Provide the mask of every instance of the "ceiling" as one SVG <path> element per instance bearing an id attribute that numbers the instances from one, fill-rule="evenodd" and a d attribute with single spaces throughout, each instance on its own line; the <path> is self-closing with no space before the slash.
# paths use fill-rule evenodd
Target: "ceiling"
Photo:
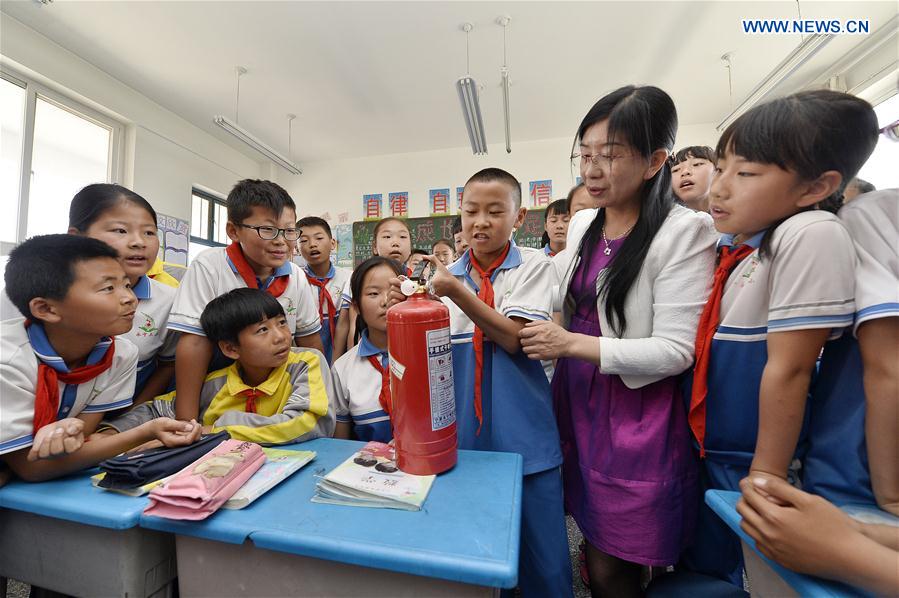
<path id="1" fill-rule="evenodd" d="M 156 102 L 256 159 L 260 157 L 212 126 L 213 114 L 235 115 L 236 64 L 249 69 L 241 80 L 239 124 L 279 150 L 287 151 L 287 113 L 294 113 L 292 155 L 299 162 L 466 146 L 468 142 L 453 82 L 466 73 L 466 37 L 459 27 L 465 21 L 475 24 L 470 37 L 470 74 L 484 87 L 481 93 L 488 143 L 503 141 L 499 72 L 503 57 L 503 30 L 495 21 L 499 15 L 510 15 L 509 62 L 512 79 L 512 142 L 571 136 L 584 112 L 604 93 L 626 83 L 656 84 L 670 93 L 677 104 L 681 124 L 717 123 L 731 111 L 727 73 L 719 56 L 733 51 L 733 106 L 799 43 L 799 35 L 743 35 L 739 28 L 743 18 L 795 18 L 798 6 L 792 0 L 776 2 L 144 2 L 3 1 L 2 10 Z M 802 2 L 802 18 L 870 18 L 873 31 L 896 13 L 896 2 Z M 859 42 L 859 36 L 837 36 L 816 58 L 822 70 Z"/>

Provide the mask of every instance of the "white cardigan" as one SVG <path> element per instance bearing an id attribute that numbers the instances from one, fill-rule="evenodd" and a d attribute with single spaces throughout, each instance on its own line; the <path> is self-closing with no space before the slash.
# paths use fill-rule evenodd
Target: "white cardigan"
<path id="1" fill-rule="evenodd" d="M 618 374 L 627 387 L 635 389 L 683 372 L 693 364 L 695 338 L 700 315 L 709 294 L 715 265 L 717 233 L 708 214 L 696 212 L 675 204 L 652 241 L 641 269 L 627 296 L 624 311 L 628 325 L 622 338 L 616 336 L 606 316 L 604 301 L 597 299 L 597 308 L 603 335 L 600 339 L 600 371 L 605 374 Z M 598 210 L 587 209 L 578 212 L 571 221 L 568 232 L 566 250 L 557 255 L 553 260 L 562 283 L 559 290 L 563 319 L 567 328 L 574 305 L 567 292 L 578 260 L 577 251 L 582 239 Z"/>

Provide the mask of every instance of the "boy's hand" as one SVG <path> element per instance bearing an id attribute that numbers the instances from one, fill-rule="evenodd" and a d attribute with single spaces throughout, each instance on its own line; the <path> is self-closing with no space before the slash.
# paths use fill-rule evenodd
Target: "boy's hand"
<path id="1" fill-rule="evenodd" d="M 39 429 L 35 436 L 31 449 L 26 457 L 28 461 L 35 461 L 75 452 L 84 445 L 84 422 L 78 418 L 66 418 L 46 425 Z"/>
<path id="2" fill-rule="evenodd" d="M 452 297 L 452 295 L 460 291 L 464 291 L 462 284 L 455 276 L 451 274 L 443 263 L 435 255 L 427 255 L 422 258 L 429 262 L 431 270 L 433 274 L 429 280 L 428 284 L 428 288 L 430 292 L 439 297 Z"/>
<path id="3" fill-rule="evenodd" d="M 168 418 L 157 418 L 150 422 L 152 427 L 153 435 L 167 447 L 185 446 L 193 443 L 200 437 L 202 430 L 201 426 L 193 419 L 189 422 L 185 422 Z"/>
<path id="4" fill-rule="evenodd" d="M 557 359 L 566 356 L 566 352 L 570 347 L 572 342 L 571 338 L 572 334 L 560 326 L 550 321 L 529 321 L 519 332 L 519 336 L 523 350 L 530 359 L 539 360 Z"/>

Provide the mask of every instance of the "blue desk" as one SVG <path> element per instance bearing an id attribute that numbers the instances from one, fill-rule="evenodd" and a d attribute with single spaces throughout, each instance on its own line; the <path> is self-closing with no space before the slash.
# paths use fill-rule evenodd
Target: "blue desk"
<path id="1" fill-rule="evenodd" d="M 457 467 L 437 477 L 421 512 L 317 504 L 310 502 L 318 476 L 324 475 L 354 453 L 364 443 L 332 439 L 319 439 L 289 448 L 317 451 L 316 459 L 244 510 L 223 510 L 202 522 L 176 521 L 142 515 L 141 527 L 177 534 L 179 585 L 181 596 L 261 594 L 353 595 L 418 596 L 492 595 L 495 588 L 515 587 L 517 576 L 521 509 L 522 458 L 516 454 L 460 451 Z"/>
<path id="2" fill-rule="evenodd" d="M 171 595 L 176 574 L 174 544 L 172 536 L 138 528 L 141 513 L 149 501 L 145 498 L 134 498 L 103 491 L 92 486 L 88 478 L 98 470 L 91 471 L 43 483 L 27 483 L 16 479 L 0 489 L 0 577 L 9 577 L 48 589 L 78 596 L 111 596 L 158 597 Z"/>
<path id="3" fill-rule="evenodd" d="M 794 572 L 765 557 L 756 549 L 754 541 L 740 527 L 741 518 L 736 509 L 736 504 L 741 495 L 737 492 L 710 490 L 705 493 L 705 503 L 741 538 L 748 579 L 753 596 L 809 596 L 824 598 L 866 598 L 871 595 L 842 583 L 822 579 Z"/>

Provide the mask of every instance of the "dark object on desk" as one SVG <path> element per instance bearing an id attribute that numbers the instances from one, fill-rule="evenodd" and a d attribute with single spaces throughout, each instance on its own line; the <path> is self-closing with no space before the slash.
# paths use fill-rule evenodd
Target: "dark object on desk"
<path id="1" fill-rule="evenodd" d="M 162 447 L 136 453 L 123 455 L 101 462 L 99 468 L 107 474 L 98 484 L 101 488 L 116 489 L 133 489 L 176 473 L 197 460 L 229 438 L 228 432 L 223 432 L 205 436 L 190 446 L 170 448 Z"/>

